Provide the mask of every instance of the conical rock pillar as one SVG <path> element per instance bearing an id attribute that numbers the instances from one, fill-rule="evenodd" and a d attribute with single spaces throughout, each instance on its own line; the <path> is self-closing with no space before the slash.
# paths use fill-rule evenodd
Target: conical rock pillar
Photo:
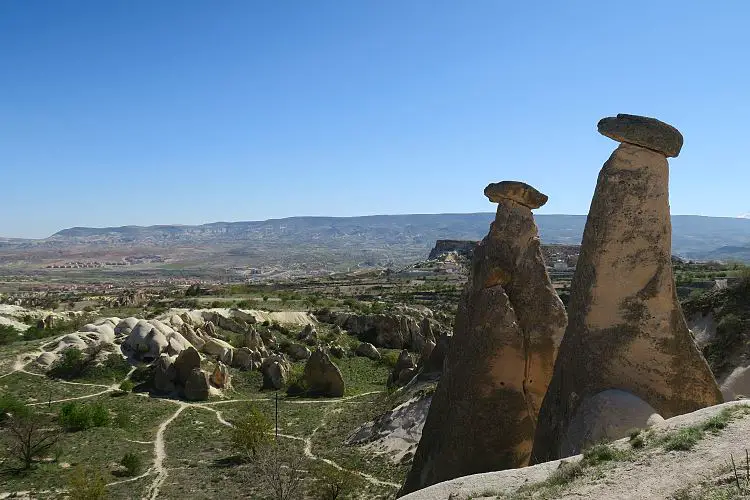
<path id="1" fill-rule="evenodd" d="M 599 132 L 622 142 L 600 171 L 584 232 L 582 246 L 571 288 L 568 326 L 558 355 L 553 378 L 541 409 L 535 438 L 532 463 L 539 463 L 574 454 L 593 441 L 622 437 L 626 427 L 645 427 L 649 407 L 666 419 L 722 402 L 721 394 L 709 367 L 692 339 L 677 299 L 671 263 L 671 226 L 668 193 L 669 168 L 666 156 L 676 156 L 682 144 L 682 136 L 675 128 L 651 118 L 620 115 L 600 121 Z M 604 412 L 591 410 L 606 399 L 610 415 L 618 413 L 618 422 L 586 421 L 600 419 Z M 627 421 L 630 410 L 633 421 Z"/>
<path id="2" fill-rule="evenodd" d="M 545 204 L 547 197 L 524 183 L 508 181 L 489 185 L 485 191 L 490 200 L 499 204 L 496 217 L 488 234 L 474 252 L 471 275 L 459 305 L 451 349 L 446 358 L 444 371 L 435 393 L 411 470 L 399 494 L 405 494 L 442 481 L 469 474 L 525 466 L 529 460 L 538 411 L 552 375 L 557 349 L 566 325 L 565 308 L 550 283 L 542 256 L 538 232 L 531 210 Z"/>

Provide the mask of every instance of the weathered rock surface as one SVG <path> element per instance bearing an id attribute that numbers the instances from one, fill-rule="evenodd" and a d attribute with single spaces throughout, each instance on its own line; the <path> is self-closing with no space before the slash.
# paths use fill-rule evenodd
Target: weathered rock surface
<path id="1" fill-rule="evenodd" d="M 560 350 L 554 373 L 540 413 L 535 439 L 532 462 L 537 463 L 563 457 L 563 440 L 582 401 L 603 391 L 613 389 L 624 391 L 642 400 L 666 419 L 719 403 L 723 400 L 714 378 L 691 336 L 677 300 L 671 262 L 671 227 L 668 196 L 668 166 L 665 154 L 629 143 L 622 143 L 613 153 L 600 172 L 583 236 L 583 242 L 571 288 L 570 319 Z"/>
<path id="2" fill-rule="evenodd" d="M 193 370 L 200 367 L 201 358 L 197 350 L 191 346 L 181 352 L 177 357 L 174 363 L 174 367 L 176 371 L 176 379 L 179 384 L 184 386 Z"/>
<path id="3" fill-rule="evenodd" d="M 381 354 L 380 353 L 375 346 L 370 343 L 362 343 L 356 348 L 355 353 L 356 355 L 366 357 L 373 360 L 377 360 L 381 358 Z"/>
<path id="4" fill-rule="evenodd" d="M 619 114 L 615 117 L 607 117 L 599 121 L 597 128 L 601 134 L 617 141 L 641 146 L 659 152 L 668 157 L 677 157 L 683 144 L 683 136 L 675 127 L 653 118 L 624 114 Z"/>
<path id="5" fill-rule="evenodd" d="M 342 397 L 344 393 L 345 387 L 343 378 L 339 369 L 332 361 L 327 353 L 321 349 L 317 349 L 310 357 L 305 366 L 303 377 L 307 391 L 311 395 L 316 395 L 330 397 Z"/>
<path id="6" fill-rule="evenodd" d="M 408 350 L 404 349 L 400 353 L 395 366 L 389 377 L 387 384 L 390 385 L 403 385 L 409 382 L 415 372 L 416 365 Z"/>
<path id="7" fill-rule="evenodd" d="M 627 392 L 619 390 L 607 390 L 584 399 L 578 408 L 564 437 L 561 448 L 564 456 L 570 456 L 582 453 L 584 449 L 601 442 L 610 442 L 628 435 L 633 431 L 647 428 L 653 423 L 663 420 L 651 406 L 641 399 Z"/>
<path id="8" fill-rule="evenodd" d="M 226 365 L 219 360 L 210 378 L 210 382 L 216 387 L 221 388 L 229 388 L 231 384 L 229 371 Z"/>
<path id="9" fill-rule="evenodd" d="M 531 186 L 525 183 L 516 181 L 503 181 L 496 183 L 491 183 L 485 188 L 484 193 L 492 203 L 499 203 L 503 200 L 512 200 L 531 209 L 535 209 L 541 207 L 548 201 L 548 197 Z"/>
<path id="10" fill-rule="evenodd" d="M 306 346 L 299 344 L 292 343 L 287 346 L 284 351 L 292 360 L 299 361 L 305 360 L 309 358 L 312 352 Z"/>
<path id="11" fill-rule="evenodd" d="M 164 393 L 169 393 L 175 391 L 175 385 L 174 383 L 177 376 L 177 373 L 172 360 L 167 354 L 161 354 L 157 360 L 154 372 L 154 388 L 158 391 Z"/>
<path id="12" fill-rule="evenodd" d="M 470 278 L 459 304 L 454 333 L 444 364 L 444 371 L 435 393 L 412 468 L 401 491 L 400 495 L 455 477 L 482 472 L 525 466 L 529 460 L 538 411 L 552 374 L 558 346 L 566 325 L 565 310 L 547 275 L 536 225 L 529 207 L 506 196 L 498 196 L 498 211 L 488 234 L 475 250 Z"/>
<path id="13" fill-rule="evenodd" d="M 422 318 L 404 314 L 393 313 L 377 314 L 358 314 L 333 312 L 319 318 L 323 321 L 334 324 L 344 329 L 350 334 L 357 336 L 361 341 L 371 343 L 379 348 L 408 349 L 418 353 L 422 350 L 426 341 L 435 341 L 434 335 L 442 332 L 442 326 L 433 320 L 428 320 L 426 324 Z M 423 327 L 429 324 L 429 328 Z"/>
<path id="14" fill-rule="evenodd" d="M 278 390 L 283 388 L 287 381 L 288 371 L 287 363 L 281 358 L 277 356 L 271 356 L 264 360 L 261 366 L 261 370 L 263 377 L 263 389 Z"/>
<path id="15" fill-rule="evenodd" d="M 191 370 L 184 388 L 184 395 L 187 400 L 194 401 L 201 401 L 208 400 L 210 387 L 208 374 L 204 372 L 199 368 Z"/>

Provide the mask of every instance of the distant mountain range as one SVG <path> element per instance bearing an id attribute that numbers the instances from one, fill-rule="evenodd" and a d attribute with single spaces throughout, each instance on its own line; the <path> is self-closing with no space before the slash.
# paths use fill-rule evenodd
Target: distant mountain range
<path id="1" fill-rule="evenodd" d="M 266 262 L 308 261 L 305 256 L 314 256 L 312 261 L 329 265 L 341 262 L 378 265 L 411 262 L 425 258 L 437 239 L 481 239 L 487 232 L 495 213 L 473 213 L 469 214 L 445 214 L 385 215 L 354 217 L 298 217 L 246 222 L 221 222 L 199 225 L 129 226 L 105 228 L 76 227 L 63 230 L 45 239 L 35 240 L 0 238 L 0 256 L 5 255 L 4 262 L 10 262 L 9 254 L 42 252 L 46 260 L 55 256 L 62 259 L 66 249 L 76 248 L 76 255 L 86 256 L 86 252 L 105 253 L 110 249 L 144 249 L 168 256 L 178 249 L 189 256 L 202 255 L 195 263 L 208 258 L 221 261 L 222 265 L 244 265 L 256 259 Z M 673 254 L 695 259 L 750 260 L 750 219 L 740 218 L 677 215 L 672 217 L 673 229 Z M 546 243 L 580 244 L 586 215 L 536 215 L 542 240 Z"/>

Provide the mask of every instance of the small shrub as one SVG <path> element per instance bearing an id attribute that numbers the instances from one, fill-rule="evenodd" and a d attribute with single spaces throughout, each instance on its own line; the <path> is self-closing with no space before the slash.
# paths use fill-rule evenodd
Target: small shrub
<path id="1" fill-rule="evenodd" d="M 72 472 L 68 486 L 68 497 L 72 500 L 101 500 L 106 498 L 106 484 L 105 479 L 100 472 L 79 466 Z"/>
<path id="2" fill-rule="evenodd" d="M 306 394 L 308 389 L 306 381 L 304 379 L 304 365 L 292 365 L 288 373 L 287 394 L 293 396 L 298 396 Z"/>
<path id="3" fill-rule="evenodd" d="M 716 433 L 720 430 L 726 428 L 729 422 L 732 418 L 732 410 L 729 408 L 725 408 L 718 414 L 710 418 L 702 424 L 702 430 L 711 432 Z"/>
<path id="4" fill-rule="evenodd" d="M 127 476 L 136 476 L 142 470 L 143 466 L 143 460 L 141 455 L 136 453 L 129 452 L 124 455 L 120 462 L 120 463 L 125 469 Z"/>
<path id="5" fill-rule="evenodd" d="M 91 416 L 91 423 L 93 427 L 105 427 L 109 425 L 110 418 L 108 410 L 104 406 L 96 404 L 88 408 Z"/>
<path id="6" fill-rule="evenodd" d="M 396 367 L 400 353 L 399 351 L 395 350 L 391 351 L 387 351 L 380 353 L 382 354 L 379 363 L 380 363 L 392 369 Z"/>
<path id="7" fill-rule="evenodd" d="M 645 445 L 645 439 L 640 430 L 631 433 L 629 441 L 632 448 L 638 449 L 639 448 L 643 448 Z"/>
<path id="8" fill-rule="evenodd" d="M 607 444 L 597 444 L 584 451 L 583 456 L 583 462 L 587 465 L 595 465 L 602 462 L 618 460 L 622 458 L 622 452 L 611 445 Z"/>
<path id="9" fill-rule="evenodd" d="M 30 408 L 26 406 L 23 402 L 14 396 L 9 394 L 4 394 L 0 396 L 0 424 L 13 416 L 24 416 L 30 414 Z"/>
<path id="10" fill-rule="evenodd" d="M 702 429 L 695 427 L 688 427 L 679 430 L 664 437 L 662 441 L 664 445 L 665 450 L 670 451 L 688 451 L 692 449 L 703 436 Z"/>
<path id="11" fill-rule="evenodd" d="M 126 380 L 125 380 L 120 384 L 119 389 L 124 392 L 131 392 L 135 386 L 134 382 L 128 379 Z"/>
<path id="12" fill-rule="evenodd" d="M 58 420 L 61 426 L 68 432 L 73 432 L 88 429 L 92 427 L 103 427 L 109 425 L 109 414 L 106 408 L 99 404 L 93 405 L 87 405 L 74 402 L 70 402 L 63 405 L 58 416 Z"/>
<path id="13" fill-rule="evenodd" d="M 49 373 L 52 377 L 64 379 L 72 379 L 80 376 L 84 368 L 85 361 L 83 352 L 73 347 L 71 347 L 62 351 L 60 356 L 52 365 L 49 371 Z"/>
<path id="14" fill-rule="evenodd" d="M 352 473 L 334 468 L 327 465 L 319 469 L 315 474 L 316 480 L 315 497 L 321 500 L 337 500 L 350 493 L 354 487 L 354 483 Z"/>
<path id="15" fill-rule="evenodd" d="M 24 337 L 17 332 L 14 328 L 6 325 L 0 325 L 0 345 L 6 345 L 19 340 L 22 340 Z"/>
<path id="16" fill-rule="evenodd" d="M 234 423 L 232 430 L 232 443 L 233 447 L 238 454 L 246 460 L 255 457 L 259 449 L 271 442 L 270 434 L 273 428 L 271 423 L 255 406 L 249 405 L 246 410 L 243 417 Z"/>
<path id="17" fill-rule="evenodd" d="M 553 472 L 543 484 L 545 486 L 561 486 L 569 483 L 583 474 L 584 467 L 581 461 L 571 462 L 566 462 L 562 461 L 558 469 Z"/>

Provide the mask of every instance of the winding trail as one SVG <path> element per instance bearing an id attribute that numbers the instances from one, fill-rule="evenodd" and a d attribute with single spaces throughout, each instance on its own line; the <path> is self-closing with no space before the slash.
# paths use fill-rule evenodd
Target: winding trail
<path id="1" fill-rule="evenodd" d="M 160 488 L 168 476 L 168 471 L 163 465 L 166 456 L 164 436 L 167 427 L 187 408 L 194 405 L 183 403 L 179 403 L 179 407 L 171 416 L 161 423 L 157 431 L 156 438 L 154 444 L 154 449 L 155 457 L 153 467 L 149 470 L 157 475 L 149 487 L 144 498 L 150 500 L 154 500 L 157 498 Z"/>
<path id="2" fill-rule="evenodd" d="M 306 457 L 312 460 L 321 461 L 339 470 L 355 475 L 357 475 L 374 485 L 396 488 L 401 488 L 400 484 L 384 481 L 368 474 L 358 471 L 344 468 L 335 462 L 331 460 L 317 456 L 312 453 L 312 439 L 317 432 L 325 423 L 321 421 L 320 425 L 314 429 L 310 435 L 306 437 L 302 437 L 285 434 L 278 434 L 279 437 L 304 442 L 303 452 Z M 218 420 L 221 424 L 233 428 L 232 424 L 224 419 L 220 411 L 210 407 L 205 404 L 188 404 L 185 406 L 190 406 L 207 410 L 214 412 Z M 339 402 L 368 394 L 376 393 L 378 391 L 345 398 L 341 398 L 335 401 Z M 331 403 L 330 399 L 319 403 Z M 313 403 L 318 401 L 307 401 Z"/>

